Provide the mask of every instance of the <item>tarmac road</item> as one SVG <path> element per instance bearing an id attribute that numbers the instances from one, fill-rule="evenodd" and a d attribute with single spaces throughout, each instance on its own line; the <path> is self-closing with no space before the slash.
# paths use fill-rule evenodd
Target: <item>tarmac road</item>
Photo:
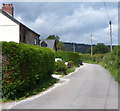
<path id="1" fill-rule="evenodd" d="M 43 95 L 36 98 L 31 99 L 26 101 L 23 101 L 15 105 L 12 109 L 118 109 L 118 84 L 111 76 L 108 71 L 101 66 L 99 65 L 94 64 L 90 64 L 84 63 L 84 65 L 79 68 L 78 71 L 77 71 L 71 75 L 64 78 L 64 80 L 68 80 L 65 83 L 60 85 Z"/>

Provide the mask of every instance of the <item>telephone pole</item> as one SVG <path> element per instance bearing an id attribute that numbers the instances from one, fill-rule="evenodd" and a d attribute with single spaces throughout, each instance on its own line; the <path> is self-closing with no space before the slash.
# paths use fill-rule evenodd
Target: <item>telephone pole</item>
<path id="1" fill-rule="evenodd" d="M 73 43 L 73 52 L 75 52 L 75 43 Z"/>
<path id="2" fill-rule="evenodd" d="M 112 53 L 112 25 L 111 21 L 109 22 L 110 28 L 110 50 Z"/>
<path id="3" fill-rule="evenodd" d="M 93 52 L 92 41 L 92 33 L 91 35 L 91 58 L 93 56 Z"/>

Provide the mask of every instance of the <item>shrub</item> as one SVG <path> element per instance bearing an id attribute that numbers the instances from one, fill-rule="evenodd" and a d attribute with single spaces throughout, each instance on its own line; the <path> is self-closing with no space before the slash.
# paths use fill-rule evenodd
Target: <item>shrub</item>
<path id="1" fill-rule="evenodd" d="M 81 54 L 81 58 L 83 62 L 88 62 L 92 59 L 91 58 L 90 54 Z"/>
<path id="2" fill-rule="evenodd" d="M 79 65 L 83 65 L 83 64 L 82 60 L 79 60 Z"/>
<path id="3" fill-rule="evenodd" d="M 80 54 L 75 52 L 63 51 L 56 51 L 56 57 L 58 58 L 62 58 L 65 62 L 72 61 L 74 65 L 78 66 L 79 62 L 79 61 L 81 58 Z"/>
<path id="4" fill-rule="evenodd" d="M 55 63 L 55 71 L 59 73 L 61 73 L 61 72 L 65 74 L 66 74 L 67 67 L 66 66 L 64 61 L 58 61 L 56 62 Z"/>
<path id="5" fill-rule="evenodd" d="M 2 46 L 3 63 L 2 78 L 2 89 L 3 93 L 2 95 L 4 98 L 11 99 L 19 98 L 26 94 L 26 91 L 27 93 L 29 88 L 29 91 L 34 89 L 34 88 L 37 84 L 41 85 L 45 83 L 45 81 L 47 81 L 51 79 L 50 74 L 53 73 L 55 64 L 54 60 L 55 58 L 55 54 L 53 50 L 47 48 L 43 48 L 38 46 L 29 45 L 21 43 L 20 44 L 12 42 L 1 42 Z"/>
<path id="6" fill-rule="evenodd" d="M 106 54 L 95 54 L 94 56 L 93 54 L 93 58 L 92 56 L 93 61 L 98 63 L 102 60 L 105 55 Z"/>
<path id="7" fill-rule="evenodd" d="M 73 67 L 73 62 L 72 61 L 68 61 L 67 68 L 69 68 Z"/>

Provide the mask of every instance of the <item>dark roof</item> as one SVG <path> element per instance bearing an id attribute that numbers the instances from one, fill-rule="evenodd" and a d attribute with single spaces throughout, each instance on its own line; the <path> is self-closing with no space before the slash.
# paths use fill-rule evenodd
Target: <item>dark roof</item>
<path id="1" fill-rule="evenodd" d="M 43 42 L 45 42 L 47 45 L 47 47 L 53 49 L 55 44 L 55 40 L 54 39 L 51 39 L 47 40 L 42 40 L 41 39 L 40 44 Z"/>
<path id="2" fill-rule="evenodd" d="M 37 35 L 40 36 L 40 35 L 29 28 L 17 20 L 12 16 L 9 14 L 5 12 L 0 9 L 0 13 L 1 13 L 10 19 L 14 22 L 19 25 L 22 25 L 23 26 Z"/>

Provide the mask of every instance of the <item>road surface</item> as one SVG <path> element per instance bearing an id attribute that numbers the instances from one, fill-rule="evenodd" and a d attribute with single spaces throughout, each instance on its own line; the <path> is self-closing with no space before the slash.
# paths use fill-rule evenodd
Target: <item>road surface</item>
<path id="1" fill-rule="evenodd" d="M 77 71 L 71 75 L 64 78 L 68 82 L 62 81 L 61 84 L 62 85 L 60 85 L 43 95 L 29 100 L 23 101 L 15 105 L 12 109 L 118 109 L 118 85 L 116 81 L 112 78 L 108 71 L 99 65 L 85 63 L 85 64 L 78 69 L 78 71 Z"/>

